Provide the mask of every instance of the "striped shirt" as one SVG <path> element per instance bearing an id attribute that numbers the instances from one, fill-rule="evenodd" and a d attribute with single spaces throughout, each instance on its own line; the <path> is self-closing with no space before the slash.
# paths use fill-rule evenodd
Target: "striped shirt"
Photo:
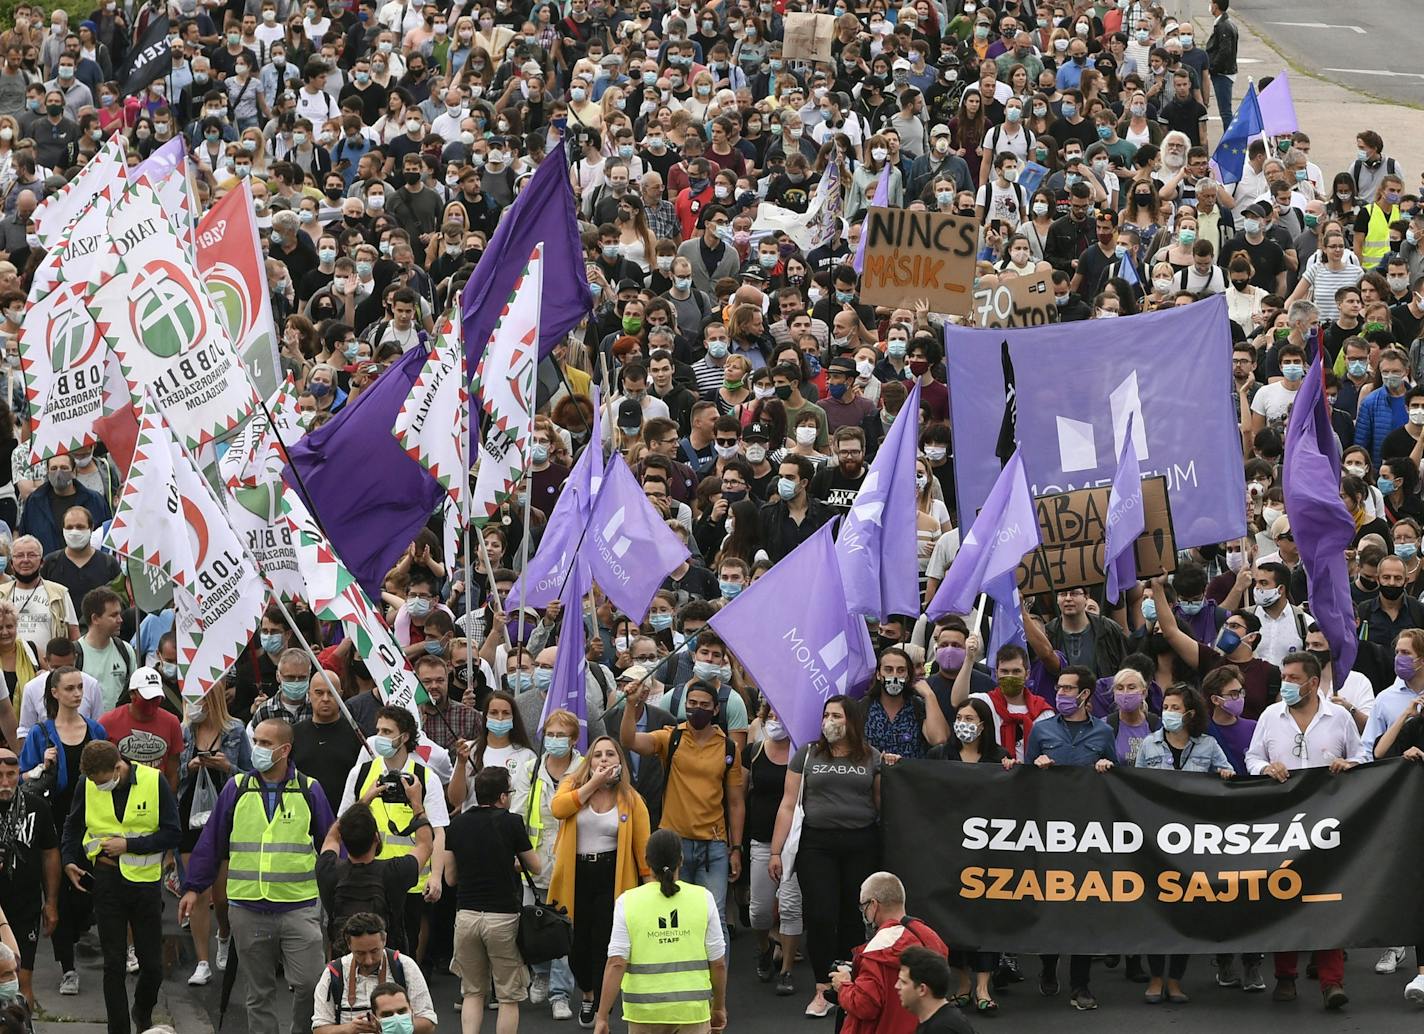
<path id="1" fill-rule="evenodd" d="M 1321 321 L 1333 321 L 1339 318 L 1339 310 L 1335 298 L 1336 293 L 1340 288 L 1357 285 L 1364 275 L 1364 269 L 1358 265 L 1345 264 L 1337 271 L 1324 262 L 1308 266 L 1301 278 L 1311 285 L 1310 300 L 1318 308 Z"/>

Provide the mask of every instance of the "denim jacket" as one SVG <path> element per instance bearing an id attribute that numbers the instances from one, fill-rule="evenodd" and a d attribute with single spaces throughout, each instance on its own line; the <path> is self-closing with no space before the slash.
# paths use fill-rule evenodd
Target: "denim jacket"
<path id="1" fill-rule="evenodd" d="M 218 747 L 233 766 L 233 773 L 250 771 L 252 767 L 250 747 L 243 723 L 238 719 L 230 718 L 218 740 Z M 186 720 L 182 725 L 184 744 L 179 761 L 179 778 L 178 799 L 182 799 L 191 781 L 198 772 L 189 770 L 188 765 L 199 750 L 190 725 Z M 220 789 L 225 778 L 214 782 Z"/>
<path id="2" fill-rule="evenodd" d="M 1163 770 L 1174 770 L 1186 772 L 1212 773 L 1233 767 L 1217 739 L 1207 734 L 1191 737 L 1183 751 L 1180 770 L 1175 767 L 1172 751 L 1165 741 L 1166 729 L 1158 729 L 1140 742 L 1136 759 L 1136 767 Z"/>

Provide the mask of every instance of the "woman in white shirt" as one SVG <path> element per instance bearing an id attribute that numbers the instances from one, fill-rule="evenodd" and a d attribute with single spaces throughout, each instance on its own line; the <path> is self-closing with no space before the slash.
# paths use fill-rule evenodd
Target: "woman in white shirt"
<path id="1" fill-rule="evenodd" d="M 935 545 L 941 536 L 953 527 L 947 508 L 942 500 L 935 498 L 933 489 L 935 481 L 927 459 L 919 457 L 916 462 L 916 532 L 918 567 L 921 591 L 923 591 L 926 567 Z"/>
<path id="2" fill-rule="evenodd" d="M 1231 260 L 1227 273 L 1229 283 L 1225 293 L 1228 306 L 1228 315 L 1249 338 L 1257 329 L 1256 318 L 1262 314 L 1264 299 L 1268 293 L 1250 282 L 1255 270 L 1249 258 L 1245 253 L 1238 252 Z"/>
<path id="3" fill-rule="evenodd" d="M 616 221 L 622 249 L 622 257 L 638 265 L 645 274 L 649 272 L 655 257 L 656 241 L 647 221 L 641 198 L 636 194 L 630 192 L 620 199 Z"/>
<path id="4" fill-rule="evenodd" d="M 484 731 L 476 740 L 457 749 L 457 763 L 446 792 L 447 800 L 452 811 L 460 811 L 474 806 L 474 775 L 485 767 L 497 765 L 509 768 L 513 787 L 515 773 L 525 769 L 536 757 L 512 694 L 495 690 L 486 701 L 483 711 Z M 522 691 L 534 685 L 529 672 L 515 672 L 516 684 Z M 515 800 L 511 798 L 511 812 L 520 813 L 525 799 Z"/>

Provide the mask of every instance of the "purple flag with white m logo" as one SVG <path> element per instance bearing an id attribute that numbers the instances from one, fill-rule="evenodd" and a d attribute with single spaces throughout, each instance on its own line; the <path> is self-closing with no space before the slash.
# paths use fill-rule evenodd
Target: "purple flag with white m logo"
<path id="1" fill-rule="evenodd" d="M 653 597 L 667 575 L 690 557 L 689 550 L 648 500 L 620 453 L 614 453 L 606 465 L 579 556 L 587 564 L 593 579 L 619 610 L 640 622 L 645 617 Z"/>
<path id="2" fill-rule="evenodd" d="M 567 580 L 561 598 L 562 607 L 555 662 L 550 685 L 540 718 L 539 729 L 530 731 L 541 735 L 550 712 L 560 708 L 570 711 L 578 718 L 579 730 L 576 746 L 584 751 L 588 744 L 588 720 L 586 686 L 586 640 L 583 609 L 583 598 L 589 587 L 586 569 L 579 565 Z"/>
<path id="3" fill-rule="evenodd" d="M 1140 466 L 1137 456 L 1130 418 L 1117 472 L 1110 490 L 1105 539 L 1105 565 L 1107 569 L 1106 599 L 1114 603 L 1137 578 L 1135 542 L 1145 529 Z"/>
<path id="4" fill-rule="evenodd" d="M 1219 543 L 1245 534 L 1245 497 L 1238 416 L 1231 407 L 1230 329 L 1223 295 L 1191 304 L 1129 317 L 1022 328 L 947 328 L 945 337 L 954 439 L 958 510 L 964 520 L 985 504 L 1001 465 L 985 429 L 1001 426 L 1006 396 L 999 344 L 1006 341 L 1015 373 L 1016 433 L 1032 497 L 1111 484 L 1129 426 L 1143 476 L 1165 476 L 1177 548 Z"/>
<path id="5" fill-rule="evenodd" d="M 729 646 L 774 708 L 798 747 L 819 737 L 824 701 L 835 694 L 858 695 L 869 681 L 876 660 L 863 617 L 849 613 L 836 554 L 832 522 L 825 525 L 712 617 L 708 624 Z"/>

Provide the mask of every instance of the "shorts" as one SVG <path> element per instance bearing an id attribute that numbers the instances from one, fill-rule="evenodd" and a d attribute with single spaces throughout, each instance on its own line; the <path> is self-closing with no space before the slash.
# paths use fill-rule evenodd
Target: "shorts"
<path id="1" fill-rule="evenodd" d="M 5 914 L 20 949 L 20 969 L 30 971 L 34 970 L 41 918 L 41 912 L 26 915 Z"/>
<path id="2" fill-rule="evenodd" d="M 528 970 L 516 944 L 520 913 L 493 913 L 459 910 L 456 917 L 454 933 L 454 956 L 450 970 L 461 979 L 461 995 L 466 997 L 487 995 L 492 977 L 497 1002 L 517 1003 L 527 999 L 528 983 Z"/>

